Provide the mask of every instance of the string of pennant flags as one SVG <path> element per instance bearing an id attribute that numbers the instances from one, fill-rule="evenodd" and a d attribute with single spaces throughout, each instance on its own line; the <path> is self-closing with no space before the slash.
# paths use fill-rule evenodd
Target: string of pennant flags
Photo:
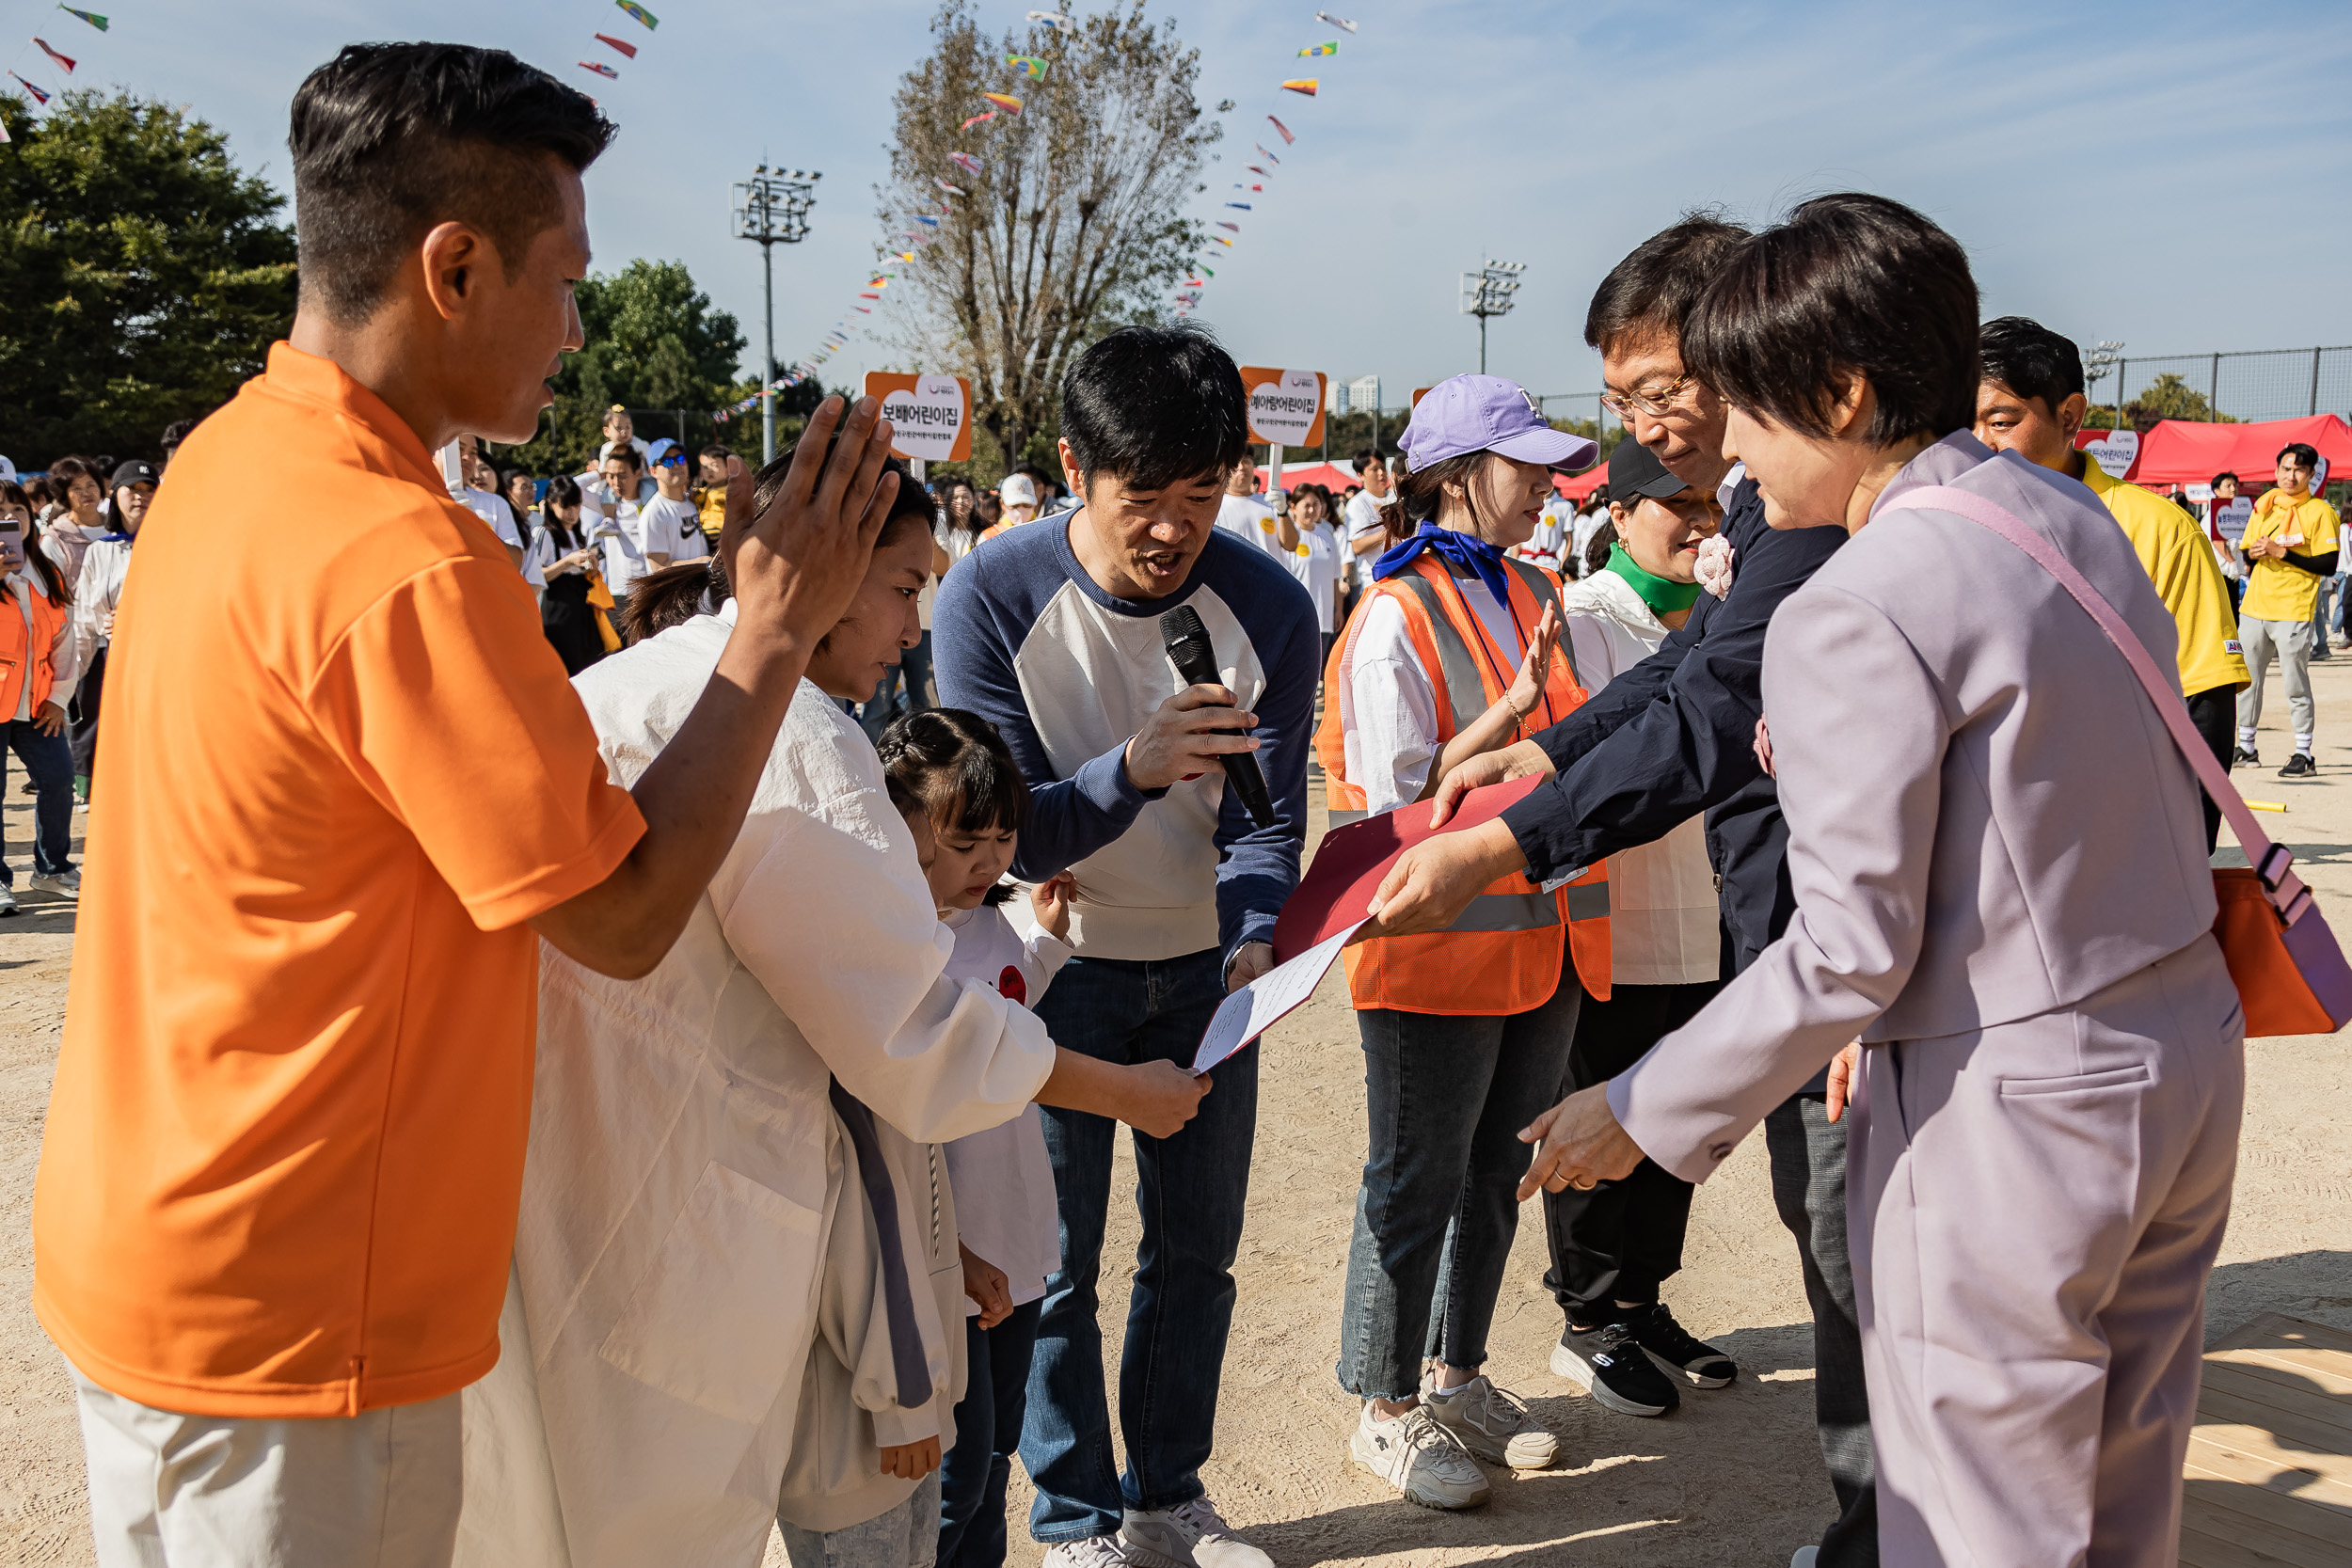
<path id="1" fill-rule="evenodd" d="M 47 107 L 56 90 L 25 77 L 17 68 L 30 63 L 37 71 L 53 81 L 63 83 L 73 75 L 80 62 L 78 58 L 38 34 L 30 38 L 30 46 L 38 49 L 47 61 L 47 66 L 28 60 L 23 44 L 7 73 L 38 109 Z M 59 4 L 55 8 L 103 35 L 111 29 L 109 16 Z M 0 119 L 0 144 L 11 141 L 4 119 Z M 79 52 L 87 47 L 68 38 L 66 47 Z"/>
<path id="2" fill-rule="evenodd" d="M 1214 217 L 1210 227 L 1225 232 L 1205 234 L 1205 246 L 1173 297 L 1173 314 L 1181 318 L 1196 310 L 1216 273 L 1211 262 L 1228 259 L 1236 246 L 1243 229 L 1235 219 Z M 1280 157 L 1263 141 L 1252 141 L 1252 151 L 1259 161 L 1243 166 L 1247 178 L 1232 182 L 1236 196 L 1223 200 L 1222 209 L 1254 214 L 1258 197 L 1263 196 L 1280 165 Z M 1343 40 L 1331 39 L 1299 47 L 1295 58 L 1321 60 L 1337 56 Z M 1282 79 L 1277 89 L 1313 99 L 1320 93 L 1320 77 Z M 1352 37 L 1359 31 L 1357 22 L 1318 9 L 1315 20 Z M 1268 111 L 1264 120 L 1286 150 L 1296 142 L 1296 135 L 1276 115 Z"/>
<path id="3" fill-rule="evenodd" d="M 593 39 L 624 60 L 635 61 L 641 46 L 625 38 L 596 30 L 592 35 Z M 659 17 L 635 0 L 613 0 L 617 8 L 649 32 L 659 29 Z M 579 68 L 609 80 L 617 81 L 621 78 L 620 71 L 606 59 L 600 58 L 577 60 Z"/>
<path id="4" fill-rule="evenodd" d="M 958 212 L 953 200 L 970 194 L 959 180 L 982 178 L 987 165 L 978 150 L 960 146 L 947 153 L 947 166 L 933 176 L 932 212 L 909 212 L 908 227 L 892 234 L 877 248 L 885 260 L 870 271 L 841 317 L 820 340 L 817 347 L 765 386 L 713 415 L 722 423 L 756 406 L 764 395 L 794 387 L 813 377 L 825 363 L 854 341 L 882 300 L 888 285 L 902 278 L 906 268 L 918 264 L 924 248 L 941 237 L 946 220 Z M 1028 103 L 1018 91 L 981 91 L 971 114 L 958 126 L 959 138 L 998 120 L 1022 116 Z M 1054 61 L 1048 56 L 1010 54 L 1002 56 L 1009 78 L 1005 86 L 1026 92 L 1045 83 Z M 1076 34 L 1078 21 L 1059 11 L 1029 10 L 1025 19 L 1065 38 Z"/>

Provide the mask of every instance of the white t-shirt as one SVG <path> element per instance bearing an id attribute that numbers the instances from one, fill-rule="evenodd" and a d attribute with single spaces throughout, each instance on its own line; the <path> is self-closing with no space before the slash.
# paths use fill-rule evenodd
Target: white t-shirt
<path id="1" fill-rule="evenodd" d="M 644 549 L 669 555 L 672 563 L 708 557 L 708 543 L 701 529 L 698 510 L 690 499 L 673 500 L 659 495 L 640 506 Z"/>
<path id="2" fill-rule="evenodd" d="M 1229 495 L 1222 499 L 1216 526 L 1232 532 L 1271 554 L 1280 554 L 1274 533 L 1274 510 L 1270 505 L 1253 497 L 1239 497 Z"/>
<path id="3" fill-rule="evenodd" d="M 582 524 L 598 546 L 606 586 L 616 596 L 626 595 L 636 581 L 648 571 L 644 551 L 645 535 L 644 515 L 634 503 L 621 503 L 612 518 L 591 517 L 583 512 Z"/>
<path id="4" fill-rule="evenodd" d="M 1388 513 L 1368 491 L 1360 490 L 1349 499 L 1344 510 L 1345 538 L 1350 547 L 1366 536 L 1380 537 L 1386 529 L 1384 519 Z M 1380 551 L 1375 548 L 1369 553 L 1352 556 L 1355 579 L 1359 587 L 1369 587 L 1373 581 L 1372 567 Z"/>
<path id="5" fill-rule="evenodd" d="M 1587 550 L 1591 538 L 1603 523 L 1610 519 L 1610 509 L 1604 504 L 1578 516 L 1571 526 L 1570 546 L 1579 572 L 1582 573 Z"/>
<path id="6" fill-rule="evenodd" d="M 1311 530 L 1299 529 L 1300 547 L 1285 556 L 1285 562 L 1309 593 L 1316 605 L 1319 631 L 1327 634 L 1334 631 L 1336 616 L 1335 593 L 1342 572 L 1341 551 L 1343 546 L 1332 525 L 1327 519 Z"/>
<path id="7" fill-rule="evenodd" d="M 545 588 L 544 576 L 527 549 L 510 503 L 502 496 L 468 486 L 459 495 L 460 501 L 489 526 L 502 543 L 513 548 L 524 551 L 523 575 L 534 588 Z"/>
<path id="8" fill-rule="evenodd" d="M 1359 610 L 1361 625 L 1341 664 L 1337 685 L 1347 781 L 1365 790 L 1368 813 L 1380 814 L 1418 799 L 1438 752 L 1435 687 L 1411 640 L 1403 608 L 1386 593 Z M 1516 675 L 1525 649 L 1508 606 L 1499 603 L 1481 578 L 1454 578 L 1466 603 L 1510 658 L 1500 674 L 1505 688 Z M 1454 714 L 1456 733 L 1479 715 Z"/>
<path id="9" fill-rule="evenodd" d="M 1006 1274 L 1010 1301 L 1016 1307 L 1043 1297 L 1047 1278 L 1060 1267 L 1057 1190 L 1035 1103 L 1009 1121 L 944 1145 L 961 1244 Z M 948 980 L 978 980 L 1034 1006 L 1073 949 L 1041 930 L 1024 942 L 999 906 L 945 912 L 941 919 L 953 935 L 954 948 L 943 973 Z M 965 1315 L 977 1315 L 979 1306 L 966 1298 Z M 1018 977 L 1018 988 L 1006 984 L 1009 972 Z"/>

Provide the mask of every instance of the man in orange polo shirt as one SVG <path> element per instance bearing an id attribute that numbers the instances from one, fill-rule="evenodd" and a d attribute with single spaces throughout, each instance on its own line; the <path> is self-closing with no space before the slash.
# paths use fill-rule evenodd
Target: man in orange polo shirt
<path id="1" fill-rule="evenodd" d="M 430 453 L 463 432 L 509 442 L 532 436 L 560 354 L 582 346 L 571 289 L 590 264 L 580 174 L 612 133 L 588 99 L 504 53 L 437 44 L 356 45 L 305 82 L 292 108 L 301 292 L 295 324 L 262 375 L 189 436 L 146 524 L 112 646 L 105 778 L 90 828 L 76 959 L 35 1200 L 36 1311 L 75 1371 L 101 1563 L 446 1563 L 459 1506 L 458 1390 L 494 1365 L 526 1143 L 539 938 L 608 974 L 641 976 L 667 953 L 735 837 L 811 647 L 848 607 L 897 483 L 880 473 L 890 433 L 871 401 L 819 409 L 775 506 L 729 531 L 739 625 L 698 706 L 631 794 L 609 784 L 593 731 L 497 538 L 447 495 Z M 289 533 L 252 512 L 248 475 L 266 465 L 332 523 Z"/>

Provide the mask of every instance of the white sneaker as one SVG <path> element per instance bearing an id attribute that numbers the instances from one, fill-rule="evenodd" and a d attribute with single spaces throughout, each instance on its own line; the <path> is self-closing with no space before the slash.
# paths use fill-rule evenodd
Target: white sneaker
<path id="1" fill-rule="evenodd" d="M 1420 1395 L 1430 1415 L 1478 1459 L 1519 1470 L 1547 1469 L 1558 1461 L 1562 1449 L 1558 1437 L 1531 1415 L 1523 1403 L 1482 1374 L 1453 1390 L 1438 1391 L 1432 1377 L 1424 1377 Z"/>
<path id="2" fill-rule="evenodd" d="M 1393 1486 L 1409 1501 L 1435 1510 L 1459 1510 L 1484 1505 L 1492 1495 L 1485 1474 L 1453 1433 L 1433 1419 L 1425 1405 L 1419 1405 L 1385 1419 L 1376 1418 L 1368 1402 L 1349 1445 L 1354 1460 Z"/>
<path id="3" fill-rule="evenodd" d="M 35 873 L 31 879 L 30 886 L 33 890 L 54 893 L 69 897 L 77 897 L 82 884 L 77 869 L 70 869 L 55 875 Z"/>
<path id="4" fill-rule="evenodd" d="M 1232 1529 L 1204 1496 L 1165 1511 L 1126 1511 L 1120 1539 L 1128 1561 L 1149 1568 L 1273 1568 L 1271 1557 Z"/>
<path id="5" fill-rule="evenodd" d="M 1042 1568 L 1124 1568 L 1130 1560 L 1122 1548 L 1120 1536 L 1113 1534 L 1055 1544 L 1043 1554 Z"/>
<path id="6" fill-rule="evenodd" d="M 15 915 L 18 911 L 18 905 L 9 887 L 0 883 L 0 918 Z"/>
<path id="7" fill-rule="evenodd" d="M 1790 1561 L 1790 1568 L 1815 1568 L 1818 1555 L 1818 1544 L 1807 1544 L 1797 1549 L 1792 1555 Z"/>

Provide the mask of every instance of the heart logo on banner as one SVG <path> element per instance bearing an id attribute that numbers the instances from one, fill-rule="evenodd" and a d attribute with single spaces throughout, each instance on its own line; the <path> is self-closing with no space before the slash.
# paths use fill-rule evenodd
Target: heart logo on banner
<path id="1" fill-rule="evenodd" d="M 895 425 L 894 449 L 902 454 L 930 461 L 947 460 L 955 448 L 967 413 L 961 383 L 953 375 L 924 374 L 918 377 L 913 390 L 895 390 L 885 399 L 882 413 Z"/>
<path id="2" fill-rule="evenodd" d="M 2139 453 L 2140 436 L 2137 430 L 2118 430 L 2103 433 L 2085 449 L 2110 478 L 2123 479 Z"/>
<path id="3" fill-rule="evenodd" d="M 1304 446 L 1315 421 L 1321 400 L 1321 379 L 1314 371 L 1284 370 L 1277 381 L 1263 382 L 1249 389 L 1249 420 L 1252 430 L 1262 437 L 1288 446 Z"/>

